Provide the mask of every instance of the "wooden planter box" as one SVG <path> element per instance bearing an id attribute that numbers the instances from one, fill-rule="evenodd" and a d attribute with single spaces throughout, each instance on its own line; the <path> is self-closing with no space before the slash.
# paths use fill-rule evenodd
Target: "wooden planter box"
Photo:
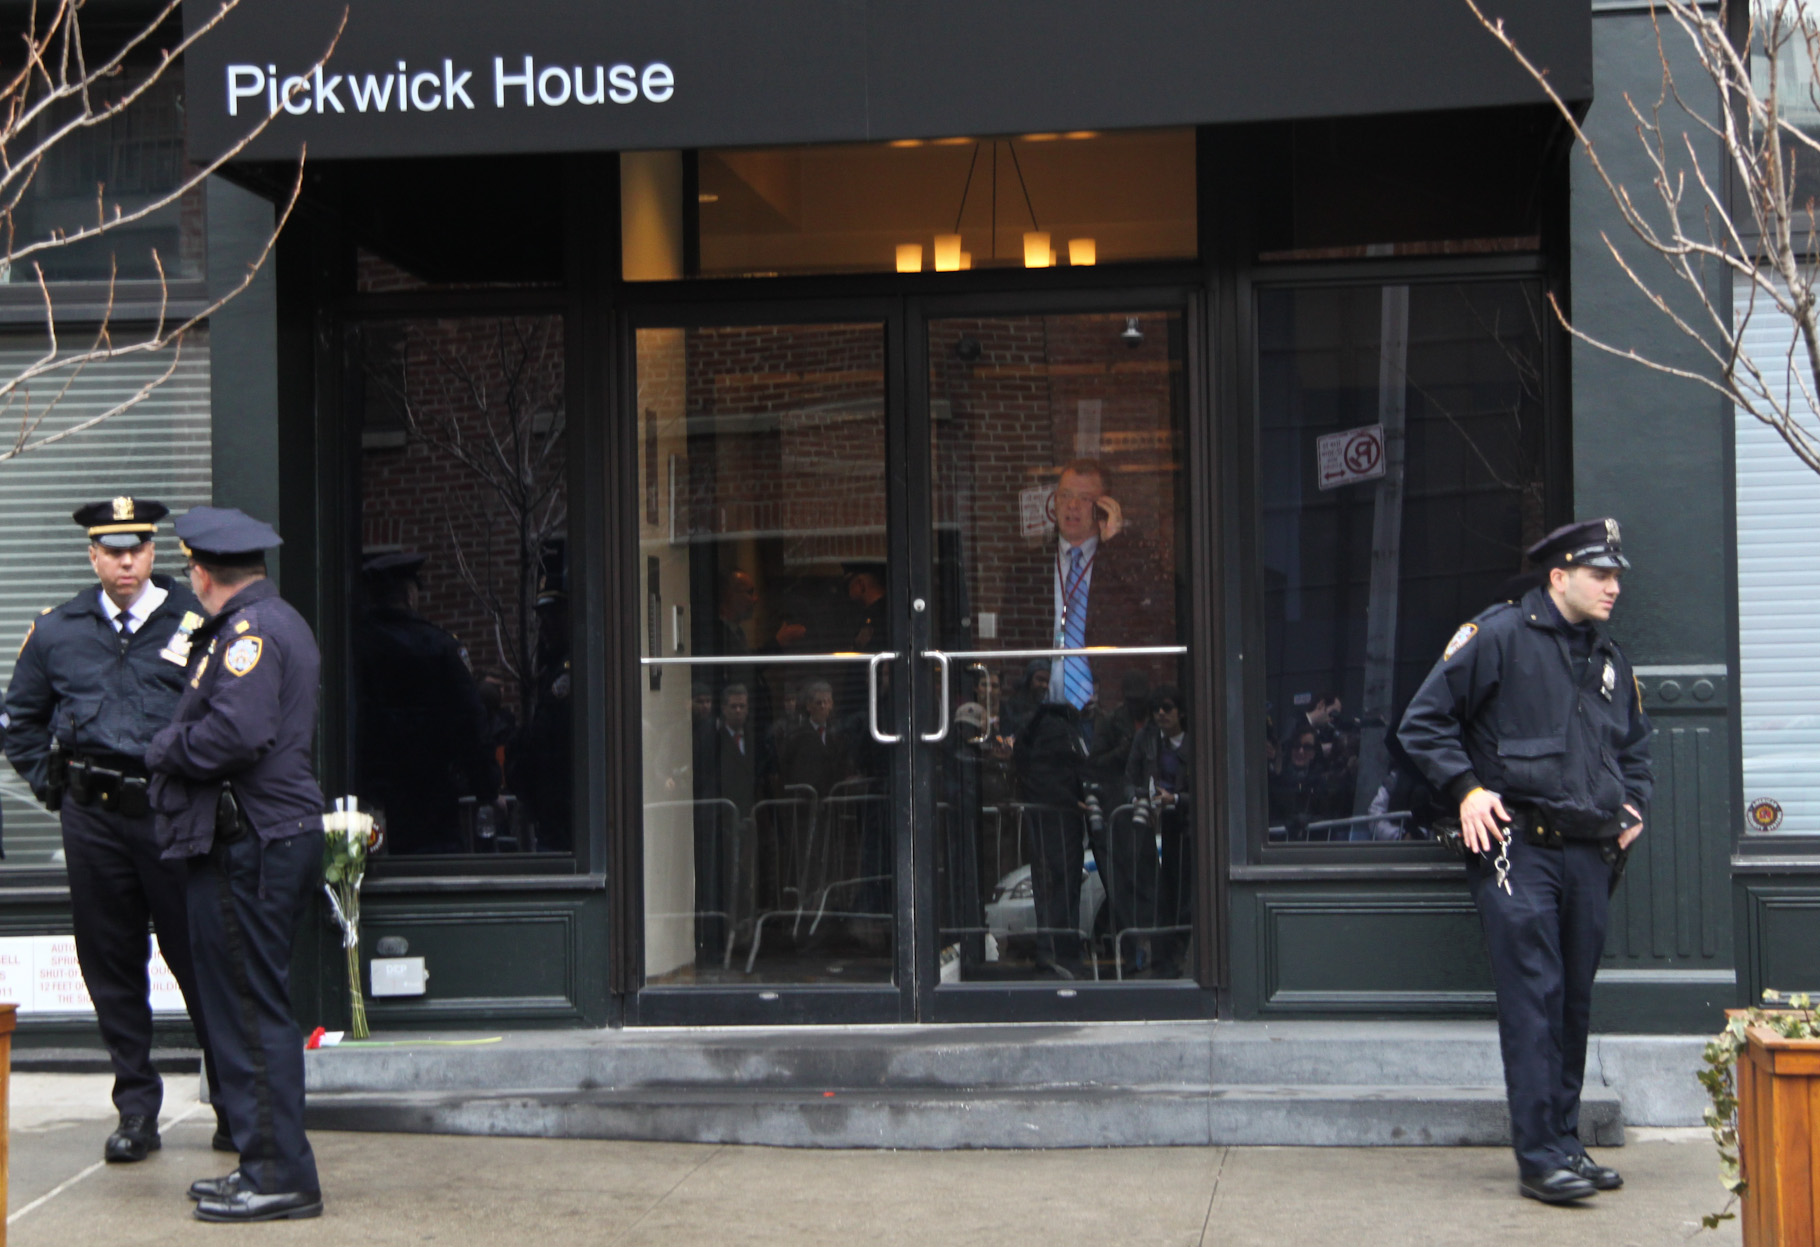
<path id="1" fill-rule="evenodd" d="M 1740 1209 L 1745 1247 L 1806 1247 L 1819 1241 L 1820 1224 L 1820 1039 L 1790 1040 L 1761 1025 L 1746 1031 L 1747 1047 L 1736 1067 L 1740 1144 L 1747 1190 Z"/>

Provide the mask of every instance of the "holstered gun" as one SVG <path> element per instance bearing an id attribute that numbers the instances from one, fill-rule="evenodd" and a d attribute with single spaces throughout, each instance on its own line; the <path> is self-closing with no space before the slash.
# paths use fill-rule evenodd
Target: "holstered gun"
<path id="1" fill-rule="evenodd" d="M 223 782 L 217 799 L 214 835 L 216 843 L 226 845 L 234 843 L 243 837 L 248 829 L 236 795 L 231 783 Z"/>
<path id="2" fill-rule="evenodd" d="M 69 759 L 58 741 L 53 737 L 48 758 L 46 788 L 43 805 L 51 812 L 60 811 L 69 781 Z"/>

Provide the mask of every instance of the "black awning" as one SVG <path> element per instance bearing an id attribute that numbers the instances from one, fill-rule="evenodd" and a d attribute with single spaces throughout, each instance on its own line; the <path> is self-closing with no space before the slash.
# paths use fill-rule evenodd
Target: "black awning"
<path id="1" fill-rule="evenodd" d="M 239 142 L 274 103 L 289 110 L 243 153 L 252 158 L 284 158 L 306 140 L 313 158 L 336 158 L 727 146 L 1162 126 L 1467 108 L 1535 102 L 1542 94 L 1460 0 L 811 0 L 549 0 L 516 6 L 481 0 L 347 0 L 347 29 L 325 70 L 309 72 L 343 14 L 344 0 L 246 0 L 190 52 L 186 65 L 192 153 L 203 158 Z M 1523 48 L 1570 101 L 1592 97 L 1591 20 L 1587 0 L 1489 0 Z M 216 0 L 187 0 L 185 17 L 193 24 L 217 9 Z"/>

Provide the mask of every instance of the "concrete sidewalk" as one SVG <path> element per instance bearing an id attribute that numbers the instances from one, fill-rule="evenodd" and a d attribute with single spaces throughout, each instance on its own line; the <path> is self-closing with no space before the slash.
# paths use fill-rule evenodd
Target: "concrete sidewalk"
<path id="1" fill-rule="evenodd" d="M 1545 1247 L 1654 1245 L 1684 1240 L 1721 1201 L 1713 1152 L 1702 1131 L 1631 1129 L 1629 1145 L 1603 1155 L 1626 1174 L 1627 1187 L 1564 1210 L 1517 1198 L 1509 1151 L 1489 1148 L 1177 1148 L 1045 1151 L 841 1152 L 705 1145 L 320 1132 L 313 1134 L 328 1203 L 323 1219 L 240 1232 L 192 1221 L 183 1191 L 192 1178 L 224 1172 L 233 1162 L 207 1149 L 214 1116 L 193 1100 L 194 1077 L 174 1077 L 166 1108 L 164 1149 L 139 1166 L 101 1166 L 97 1157 L 112 1120 L 105 1075 L 14 1074 L 9 1240 L 13 1247 L 127 1247 L 279 1236 L 288 1244 L 535 1242 L 540 1247 L 574 1244 L 980 1244 L 984 1247 L 1058 1247 L 1063 1244 L 1347 1245 L 1500 1243 Z M 1741 1241 L 1734 1223 L 1696 1242 L 1717 1246 Z"/>

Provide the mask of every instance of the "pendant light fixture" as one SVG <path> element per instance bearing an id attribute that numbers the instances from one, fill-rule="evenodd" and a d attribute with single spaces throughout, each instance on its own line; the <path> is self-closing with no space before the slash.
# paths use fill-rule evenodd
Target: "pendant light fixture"
<path id="1" fill-rule="evenodd" d="M 1023 259 L 1026 268 L 1044 268 L 1056 266 L 1058 258 L 1051 233 L 1042 229 L 1035 213 L 1033 203 L 1013 140 L 1004 140 L 1030 219 L 1030 229 L 1023 233 Z M 934 235 L 933 257 L 935 270 L 939 272 L 957 271 L 971 268 L 972 254 L 962 250 L 961 226 L 983 143 L 976 140 L 952 233 Z M 992 167 L 989 224 L 990 256 L 997 259 L 997 177 L 999 140 L 992 140 L 990 156 Z M 1093 238 L 1068 240 L 1068 252 L 1070 265 L 1093 265 L 1096 261 L 1096 248 Z"/>

